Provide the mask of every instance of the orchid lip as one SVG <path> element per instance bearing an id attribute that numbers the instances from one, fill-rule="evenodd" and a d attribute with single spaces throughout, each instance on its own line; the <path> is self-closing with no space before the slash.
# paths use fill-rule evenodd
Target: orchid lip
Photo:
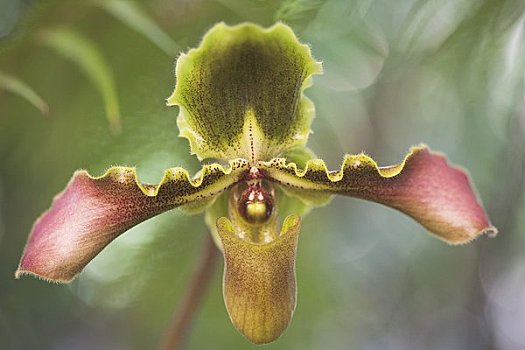
<path id="1" fill-rule="evenodd" d="M 244 240 L 235 233 L 235 229 L 231 221 L 226 218 L 220 218 L 217 222 L 217 227 L 224 249 L 224 264 L 223 293 L 225 302 L 231 321 L 238 330 L 253 343 L 262 344 L 274 341 L 286 330 L 292 318 L 296 305 L 296 292 L 295 259 L 300 221 L 298 216 L 289 216 L 284 220 L 280 235 L 274 241 L 264 244 L 258 244 Z"/>

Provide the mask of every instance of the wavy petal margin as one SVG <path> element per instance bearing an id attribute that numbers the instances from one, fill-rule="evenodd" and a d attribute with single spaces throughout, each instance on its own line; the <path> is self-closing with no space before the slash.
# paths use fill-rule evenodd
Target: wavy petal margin
<path id="1" fill-rule="evenodd" d="M 328 171 L 324 162 L 318 159 L 308 161 L 304 170 L 299 170 L 294 163 L 288 163 L 281 157 L 268 162 L 262 162 L 258 165 L 270 178 L 283 186 L 307 192 L 319 192 L 339 194 L 373 201 L 389 206 L 409 215 L 438 237 L 451 244 L 459 244 L 468 242 L 482 234 L 496 235 L 498 230 L 491 223 L 470 182 L 468 174 L 462 169 L 449 165 L 445 155 L 432 152 L 425 146 L 412 147 L 403 162 L 393 166 L 378 167 L 374 160 L 363 154 L 345 156 L 341 169 L 337 171 Z"/>
<path id="2" fill-rule="evenodd" d="M 122 167 L 111 167 L 103 176 L 93 177 L 83 170 L 76 172 L 63 192 L 56 196 L 50 209 L 37 220 L 33 227 L 15 276 L 17 278 L 25 274 L 31 274 L 46 280 L 57 282 L 69 282 L 106 246 L 122 233 L 141 222 L 163 212 L 191 202 L 212 199 L 237 182 L 249 168 L 245 160 L 238 159 L 230 162 L 230 166 L 227 170 L 218 164 L 205 165 L 196 179 L 191 179 L 187 171 L 182 168 L 172 168 L 165 171 L 162 181 L 157 185 L 147 185 L 139 182 L 134 168 Z"/>
<path id="3" fill-rule="evenodd" d="M 315 61 L 308 46 L 300 43 L 291 29 L 280 22 L 266 29 L 251 23 L 245 23 L 234 26 L 219 23 L 207 32 L 199 46 L 178 58 L 176 68 L 176 86 L 174 92 L 167 100 L 168 105 L 177 105 L 181 108 L 177 121 L 181 136 L 189 139 L 191 151 L 201 159 L 207 158 L 230 159 L 238 157 L 254 160 L 268 160 L 285 150 L 306 144 L 310 130 L 311 121 L 315 113 L 313 103 L 303 95 L 303 91 L 312 84 L 312 75 L 322 73 L 321 63 Z"/>
<path id="4" fill-rule="evenodd" d="M 293 315 L 296 304 L 296 290 L 295 261 L 298 237 L 300 229 L 300 218 L 296 215 L 290 215 L 284 220 L 280 235 L 270 243 L 262 244 L 256 244 L 240 238 L 236 233 L 233 224 L 224 216 L 217 221 L 217 228 L 224 250 L 224 268 L 223 291 L 225 303 L 231 320 L 235 327 L 247 338 L 253 343 L 260 344 L 272 342 L 280 336 L 286 329 Z"/>

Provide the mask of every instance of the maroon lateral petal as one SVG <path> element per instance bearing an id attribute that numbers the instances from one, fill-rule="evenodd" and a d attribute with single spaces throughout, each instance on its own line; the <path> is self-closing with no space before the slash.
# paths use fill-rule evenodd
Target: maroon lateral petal
<path id="1" fill-rule="evenodd" d="M 327 172 L 324 163 L 318 160 L 309 161 L 303 171 L 299 170 L 292 164 L 287 164 L 282 160 L 275 160 L 265 170 L 270 177 L 283 185 L 306 191 L 334 193 L 374 201 L 397 209 L 413 218 L 438 237 L 452 244 L 468 242 L 481 234 L 496 234 L 497 230 L 493 227 L 470 182 L 468 174 L 464 170 L 450 165 L 442 154 L 431 152 L 427 147 L 413 147 L 402 163 L 388 167 L 378 167 L 372 159 L 365 155 L 347 155 L 339 172 Z"/>

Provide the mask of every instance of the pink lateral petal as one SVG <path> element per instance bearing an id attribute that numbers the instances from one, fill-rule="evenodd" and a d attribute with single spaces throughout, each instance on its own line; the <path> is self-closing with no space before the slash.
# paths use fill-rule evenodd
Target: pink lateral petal
<path id="1" fill-rule="evenodd" d="M 111 168 L 103 177 L 92 178 L 86 171 L 77 171 L 63 192 L 55 198 L 50 209 L 37 220 L 33 227 L 15 276 L 30 274 L 48 280 L 58 282 L 69 282 L 106 246 L 122 233 L 141 222 L 163 212 L 185 204 L 213 197 L 228 188 L 239 179 L 246 167 L 244 163 L 231 161 L 232 167 L 226 171 L 218 164 L 207 165 L 202 170 L 200 179 L 192 181 L 185 169 L 175 168 L 167 170 L 161 183 L 156 186 L 140 184 L 137 179 L 135 169 L 122 167 Z"/>
<path id="2" fill-rule="evenodd" d="M 471 184 L 468 174 L 462 169 L 449 165 L 445 156 L 441 154 L 430 152 L 427 148 L 414 150 L 406 159 L 404 165 L 381 169 L 385 171 L 399 171 L 399 174 L 389 178 L 372 177 L 371 181 L 372 189 L 361 193 L 350 191 L 344 194 L 351 195 L 375 201 L 395 208 L 407 214 L 419 222 L 432 233 L 452 244 L 467 243 L 481 234 L 496 234 L 497 230 L 492 225 Z"/>
<path id="3" fill-rule="evenodd" d="M 64 191 L 56 197 L 50 210 L 44 213 L 35 223 L 32 230 L 23 256 L 16 274 L 17 278 L 23 274 L 33 274 L 46 279 L 61 282 L 67 282 L 74 278 L 76 274 L 108 244 L 123 232 L 140 222 L 163 211 L 175 207 L 168 203 L 159 201 L 156 197 L 147 197 L 136 184 L 133 173 L 123 172 L 120 180 L 114 177 L 110 177 L 98 180 L 92 179 L 84 170 L 75 173 L 72 179 Z"/>
<path id="4" fill-rule="evenodd" d="M 427 147 L 413 147 L 402 163 L 388 167 L 377 167 L 376 162 L 366 155 L 347 155 L 339 172 L 328 172 L 323 162 L 319 160 L 312 160 L 307 163 L 305 170 L 298 170 L 293 163 L 287 164 L 284 159 L 278 159 L 265 163 L 263 168 L 269 177 L 283 185 L 308 192 L 319 192 L 334 193 L 374 201 L 397 209 L 413 218 L 438 237 L 452 244 L 458 244 L 467 242 L 482 234 L 496 234 L 497 230 L 492 225 L 471 184 L 468 174 L 462 169 L 449 165 L 444 155 L 432 152 Z"/>

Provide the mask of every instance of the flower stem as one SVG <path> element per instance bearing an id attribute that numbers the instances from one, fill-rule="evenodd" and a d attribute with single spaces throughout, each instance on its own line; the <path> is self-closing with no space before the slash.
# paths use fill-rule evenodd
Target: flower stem
<path id="1" fill-rule="evenodd" d="M 209 286 L 212 277 L 217 265 L 219 252 L 210 234 L 206 234 L 206 238 L 201 251 L 201 255 L 198 263 L 192 275 L 187 288 L 178 308 L 174 314 L 171 322 L 165 334 L 159 350 L 179 350 L 184 348 L 191 327 L 192 321 L 202 301 Z"/>

